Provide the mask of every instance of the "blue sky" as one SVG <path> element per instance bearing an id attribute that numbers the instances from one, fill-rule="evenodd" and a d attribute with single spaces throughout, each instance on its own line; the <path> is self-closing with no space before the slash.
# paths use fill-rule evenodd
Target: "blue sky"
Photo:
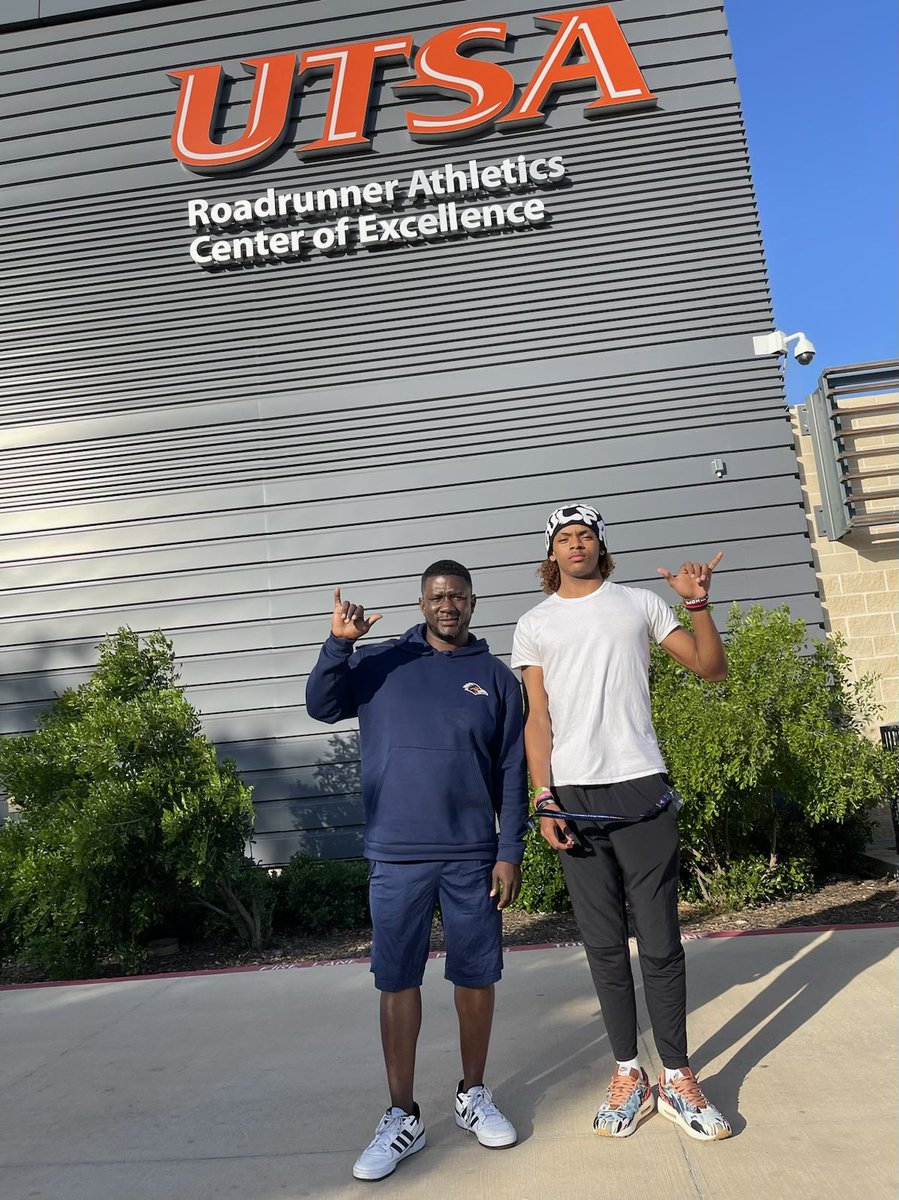
<path id="1" fill-rule="evenodd" d="M 815 363 L 802 369 L 790 355 L 787 373 L 788 402 L 797 404 L 815 387 L 821 368 L 897 357 L 897 115 L 897 7 L 893 0 L 725 0 L 744 110 L 753 175 L 760 212 L 777 327 L 788 333 L 802 329 L 817 347 Z"/>

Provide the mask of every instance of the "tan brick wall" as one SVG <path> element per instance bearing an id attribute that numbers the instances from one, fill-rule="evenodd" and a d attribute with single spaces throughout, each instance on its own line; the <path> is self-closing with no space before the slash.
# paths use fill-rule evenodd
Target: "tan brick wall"
<path id="1" fill-rule="evenodd" d="M 811 437 L 802 433 L 794 408 L 792 422 L 809 531 L 828 631 L 842 633 L 857 676 L 874 673 L 880 676 L 875 693 L 881 705 L 881 713 L 868 733 L 877 737 L 879 724 L 899 722 L 899 527 L 895 522 L 851 531 L 836 543 L 818 536 L 813 511 L 822 502 Z M 893 453 L 857 459 L 859 469 L 889 470 L 894 473 L 863 484 L 862 492 L 896 490 L 899 483 L 899 425 L 896 432 L 856 436 L 851 443 L 858 450 L 892 448 Z M 858 417 L 852 424 L 855 429 L 898 424 L 894 415 Z M 869 514 L 899 508 L 896 499 L 870 499 L 863 506 Z M 855 406 L 871 405 L 875 398 L 867 397 Z M 840 409 L 850 409 L 854 404 L 843 401 Z"/>

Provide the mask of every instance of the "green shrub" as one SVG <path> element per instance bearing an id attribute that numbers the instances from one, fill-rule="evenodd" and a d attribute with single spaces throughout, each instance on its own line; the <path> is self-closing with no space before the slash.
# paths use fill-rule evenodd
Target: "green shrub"
<path id="1" fill-rule="evenodd" d="M 126 628 L 101 643 L 98 665 L 89 682 L 63 693 L 39 718 L 37 732 L 0 742 L 0 785 L 22 810 L 20 818 L 0 828 L 0 862 L 4 867 L 0 896 L 0 928 L 7 947 L 57 978 L 90 974 L 105 956 L 114 956 L 128 972 L 137 968 L 146 955 L 145 944 L 184 903 L 202 904 L 246 927 L 247 938 L 258 943 L 263 923 L 251 897 L 249 907 L 242 900 L 245 843 L 251 831 L 252 799 L 231 762 L 218 763 L 213 745 L 201 734 L 199 717 L 178 686 L 172 645 L 159 631 L 143 640 Z"/>
<path id="2" fill-rule="evenodd" d="M 560 863 L 560 854 L 551 848 L 537 829 L 530 829 L 526 836 L 525 850 L 522 866 L 522 882 L 519 896 L 513 907 L 532 913 L 549 913 L 570 911 L 571 905 Z"/>
<path id="3" fill-rule="evenodd" d="M 810 861 L 802 858 L 782 859 L 774 865 L 760 855 L 748 858 L 735 860 L 722 867 L 709 877 L 707 886 L 710 899 L 726 910 L 731 910 L 756 906 L 810 890 L 814 883 L 814 875 Z"/>
<path id="4" fill-rule="evenodd" d="M 861 735 L 876 713 L 871 677 L 854 682 L 841 639 L 833 637 L 807 644 L 805 626 L 784 608 L 771 612 L 757 606 L 744 615 L 735 605 L 730 615 L 727 638 L 729 673 L 726 681 L 708 684 L 678 665 L 658 647 L 652 648 L 652 714 L 672 781 L 687 801 L 680 813 L 684 893 L 689 897 L 721 898 L 728 879 L 734 879 L 733 903 L 747 893 L 786 894 L 838 868 L 852 869 L 864 842 L 867 811 L 896 789 L 899 756 L 890 755 Z M 755 866 L 760 859 L 767 865 L 760 875 Z M 784 872 L 783 863 L 799 864 Z M 689 626 L 688 613 L 680 617 Z"/>
<path id="5" fill-rule="evenodd" d="M 281 874 L 279 901 L 276 918 L 279 925 L 314 935 L 371 926 L 368 898 L 369 864 L 363 861 L 323 860 L 304 854 L 295 854 Z"/>

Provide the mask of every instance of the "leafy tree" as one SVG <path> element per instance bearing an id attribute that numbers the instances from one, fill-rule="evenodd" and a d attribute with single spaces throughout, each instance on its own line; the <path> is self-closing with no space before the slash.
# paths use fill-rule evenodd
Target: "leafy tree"
<path id="1" fill-rule="evenodd" d="M 705 683 L 654 646 L 652 658 L 653 718 L 672 780 L 686 800 L 680 818 L 687 880 L 703 897 L 729 895 L 737 903 L 799 889 L 835 866 L 833 841 L 842 842 L 843 866 L 852 867 L 867 835 L 867 810 L 882 801 L 896 782 L 896 756 L 887 755 L 861 733 L 874 716 L 873 677 L 853 680 L 842 640 L 835 636 L 808 644 L 804 622 L 792 619 L 787 607 L 772 612 L 756 606 L 743 615 L 735 604 L 729 616 L 727 639 L 729 677 L 721 683 Z M 681 612 L 681 620 L 689 627 L 689 614 Z"/>
<path id="2" fill-rule="evenodd" d="M 252 797 L 231 762 L 218 763 L 213 745 L 201 733 L 200 720 L 178 684 L 172 643 L 159 631 L 143 639 L 125 627 L 100 644 L 98 666 L 88 682 L 64 692 L 39 719 L 36 732 L 0 743 L 0 784 L 22 813 L 0 830 L 0 917 L 1 941 L 57 977 L 90 973 L 104 956 L 113 955 L 130 971 L 145 957 L 145 941 L 184 902 L 198 903 L 226 915 L 256 945 L 264 935 L 265 905 L 247 879 L 243 848 L 252 829 Z"/>

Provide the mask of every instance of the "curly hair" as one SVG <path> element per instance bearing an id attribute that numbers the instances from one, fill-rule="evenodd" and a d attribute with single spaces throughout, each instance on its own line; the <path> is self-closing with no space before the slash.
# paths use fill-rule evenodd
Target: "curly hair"
<path id="1" fill-rule="evenodd" d="M 558 591 L 561 584 L 561 576 L 558 564 L 547 557 L 538 566 L 536 572 L 541 583 L 542 590 L 549 595 L 553 594 Z M 610 577 L 615 568 L 615 560 L 607 551 L 605 547 L 601 542 L 600 547 L 599 569 L 601 578 L 604 581 Z"/>

